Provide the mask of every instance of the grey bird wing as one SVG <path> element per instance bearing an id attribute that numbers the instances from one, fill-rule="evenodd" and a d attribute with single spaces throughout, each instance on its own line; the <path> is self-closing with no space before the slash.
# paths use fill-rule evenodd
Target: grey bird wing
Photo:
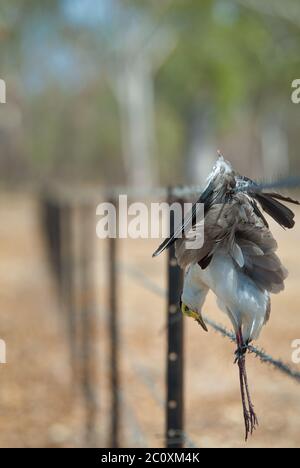
<path id="1" fill-rule="evenodd" d="M 250 277 L 261 289 L 273 293 L 278 293 L 284 289 L 284 281 L 287 277 L 288 273 L 276 254 L 277 247 L 277 243 L 270 230 L 266 227 L 264 223 L 257 215 L 249 203 L 245 207 L 247 222 L 237 224 L 234 233 L 234 242 L 240 247 L 243 257 L 243 265 L 242 269 L 246 275 Z"/>
<path id="2" fill-rule="evenodd" d="M 236 241 L 241 248 L 244 260 L 244 265 L 243 270 L 256 284 L 260 289 L 265 290 L 271 293 L 278 293 L 284 289 L 284 281 L 287 277 L 288 273 L 275 252 L 277 248 L 275 241 L 269 230 L 265 233 L 265 229 L 258 229 L 254 227 L 236 233 Z M 249 250 L 249 242 L 253 243 L 253 248 Z M 257 249 L 261 249 L 262 253 L 258 253 Z"/>
<path id="3" fill-rule="evenodd" d="M 192 227 L 190 231 L 186 232 L 182 238 L 177 240 L 175 246 L 177 259 L 180 266 L 185 269 L 188 265 L 198 263 L 203 270 L 209 265 L 216 250 L 228 240 L 232 235 L 232 230 L 236 220 L 230 203 L 216 203 L 207 212 L 204 219 Z M 188 244 L 192 240 L 193 244 L 193 248 L 187 248 Z"/>
<path id="4" fill-rule="evenodd" d="M 246 193 L 250 198 L 257 215 L 262 219 L 268 228 L 268 224 L 257 204 L 257 201 L 262 209 L 264 211 L 269 215 L 280 225 L 284 228 L 292 229 L 295 224 L 294 217 L 295 215 L 293 211 L 282 203 L 280 202 L 285 202 L 300 205 L 300 202 L 291 198 L 275 192 L 264 192 L 263 190 L 264 186 L 256 183 L 247 177 L 237 176 L 236 179 L 236 191 Z"/>
<path id="5" fill-rule="evenodd" d="M 177 239 L 181 238 L 183 233 L 191 228 L 199 218 L 199 213 L 202 212 L 202 208 L 200 208 L 199 204 L 204 204 L 204 217 L 214 202 L 216 196 L 213 185 L 210 183 L 193 206 L 189 214 L 185 218 L 180 226 L 174 229 L 174 230 L 167 239 L 166 238 L 153 254 L 153 258 L 157 256 L 176 242 Z"/>
<path id="6" fill-rule="evenodd" d="M 293 211 L 284 205 L 282 201 L 300 205 L 298 201 L 273 192 L 263 192 L 263 187 L 248 178 L 233 173 L 229 176 L 234 178 L 235 182 L 229 192 L 225 184 L 217 189 L 212 182 L 208 186 L 181 225 L 158 247 L 152 256 L 157 256 L 176 242 L 176 255 L 180 266 L 184 268 L 191 264 L 198 263 L 203 270 L 209 265 L 217 249 L 221 247 L 226 249 L 240 268 L 244 268 L 246 273 L 250 275 L 261 288 L 271 292 L 280 292 L 284 287 L 283 282 L 287 274 L 275 253 L 277 246 L 276 242 L 269 230 L 267 221 L 262 212 L 264 211 L 283 227 L 291 228 L 295 225 Z M 199 248 L 187 248 L 187 241 L 192 239 L 198 241 Z M 204 218 L 199 220 L 199 212 L 203 213 L 198 203 L 204 204 Z M 264 269 L 260 263 L 258 252 L 263 252 Z"/>
<path id="7" fill-rule="evenodd" d="M 245 202 L 245 206 L 252 207 L 252 212 L 248 209 L 248 220 L 246 224 L 239 224 L 236 229 L 235 236 L 236 243 L 240 246 L 244 259 L 244 263 L 243 271 L 256 283 L 258 287 L 271 293 L 278 293 L 284 289 L 284 281 L 288 275 L 287 271 L 276 254 L 277 244 L 259 207 L 273 218 L 281 227 L 291 229 L 295 224 L 293 211 L 281 202 L 285 202 L 300 205 L 299 201 L 275 192 L 263 192 L 264 185 L 259 185 L 247 178 L 238 176 L 237 181 L 236 189 L 240 196 L 248 198 L 248 205 Z"/>

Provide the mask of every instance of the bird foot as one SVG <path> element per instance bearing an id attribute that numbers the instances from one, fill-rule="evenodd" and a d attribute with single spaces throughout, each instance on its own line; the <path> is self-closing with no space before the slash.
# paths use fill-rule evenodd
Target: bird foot
<path id="1" fill-rule="evenodd" d="M 252 403 L 249 403 L 249 408 L 250 426 L 250 432 L 252 435 L 253 431 L 257 428 L 258 424 L 259 426 L 258 419 L 254 410 Z"/>
<path id="2" fill-rule="evenodd" d="M 248 411 L 245 407 L 243 413 L 245 425 L 245 440 L 247 441 L 249 434 L 253 435 L 254 430 L 257 428 L 258 424 L 258 420 L 256 415 L 252 406 L 250 406 Z"/>
<path id="3" fill-rule="evenodd" d="M 249 349 L 249 345 L 242 345 L 244 346 L 239 346 L 234 353 L 235 357 L 234 364 L 235 364 L 242 359 L 248 350 Z"/>

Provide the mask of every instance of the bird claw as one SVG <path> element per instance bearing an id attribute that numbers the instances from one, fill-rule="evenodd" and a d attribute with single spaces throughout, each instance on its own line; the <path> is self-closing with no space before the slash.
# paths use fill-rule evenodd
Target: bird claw
<path id="1" fill-rule="evenodd" d="M 245 409 L 244 412 L 245 432 L 245 439 L 247 442 L 248 436 L 250 433 L 252 435 L 254 431 L 257 427 L 259 425 L 257 417 L 255 413 L 252 404 L 249 408 L 249 411 Z"/>
<path id="2" fill-rule="evenodd" d="M 249 345 L 244 345 L 242 346 L 237 348 L 235 352 L 234 353 L 235 357 L 234 364 L 236 364 L 246 353 L 249 349 Z"/>
<path id="3" fill-rule="evenodd" d="M 251 405 L 249 409 L 250 420 L 251 430 L 251 435 L 253 432 L 259 424 L 258 421 L 258 419 L 254 410 L 253 406 Z"/>

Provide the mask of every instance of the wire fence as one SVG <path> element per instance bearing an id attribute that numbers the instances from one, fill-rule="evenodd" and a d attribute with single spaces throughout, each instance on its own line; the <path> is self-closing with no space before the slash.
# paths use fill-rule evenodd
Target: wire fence
<path id="1" fill-rule="evenodd" d="M 41 215 L 42 225 L 48 248 L 50 264 L 57 282 L 59 293 L 63 306 L 70 345 L 70 358 L 73 371 L 74 382 L 81 386 L 86 408 L 86 428 L 87 440 L 95 442 L 96 426 L 96 417 L 99 407 L 99 395 L 98 384 L 95 384 L 95 375 L 98 364 L 94 350 L 97 333 L 96 315 L 99 310 L 95 297 L 95 281 L 92 261 L 94 254 L 95 210 L 101 194 L 96 191 L 82 194 L 56 189 L 44 192 L 41 198 Z M 136 444 L 147 446 L 147 436 L 137 421 L 134 408 L 130 405 L 122 391 L 120 368 L 120 344 L 122 340 L 119 318 L 121 306 L 118 295 L 119 279 L 120 275 L 126 275 L 132 279 L 137 287 L 141 287 L 158 296 L 166 302 L 166 328 L 167 332 L 166 373 L 165 381 L 166 387 L 165 398 L 157 391 L 154 378 L 149 369 L 136 363 L 127 343 L 124 350 L 130 361 L 132 371 L 137 379 L 147 388 L 154 401 L 164 412 L 165 426 L 162 430 L 165 446 L 172 448 L 188 447 L 195 448 L 197 444 L 184 429 L 184 324 L 179 302 L 182 289 L 183 275 L 176 261 L 174 248 L 169 249 L 167 259 L 167 289 L 162 288 L 135 266 L 122 263 L 119 258 L 118 239 L 107 239 L 107 245 L 106 272 L 105 276 L 109 290 L 108 306 L 106 314 L 109 332 L 109 355 L 107 360 L 110 377 L 110 395 L 111 399 L 110 416 L 109 447 L 119 447 L 121 443 L 121 408 Z M 131 198 L 146 197 L 166 199 L 170 203 L 176 201 L 182 203 L 183 199 L 193 197 L 199 193 L 199 187 L 183 187 L 170 189 L 159 189 L 150 192 L 134 191 L 127 192 Z M 262 350 L 253 346 L 249 346 L 249 352 L 258 358 L 262 363 L 271 365 L 276 370 L 300 383 L 300 373 L 285 363 Z M 203 316 L 205 322 L 221 335 L 235 343 L 235 335 L 209 317 Z M 109 192 L 108 200 L 117 205 L 117 196 L 123 191 L 115 189 Z M 171 210 L 170 224 L 174 223 Z"/>
<path id="2" fill-rule="evenodd" d="M 300 372 L 295 370 L 290 366 L 279 359 L 276 359 L 261 349 L 252 345 L 248 345 L 248 352 L 261 360 L 261 362 L 269 364 L 281 373 L 285 374 L 300 383 Z M 127 275 L 132 277 L 135 281 L 139 282 L 142 287 L 162 298 L 167 297 L 167 290 L 162 288 L 144 274 L 143 271 L 130 265 L 120 264 L 119 267 L 119 271 Z M 203 320 L 217 332 L 231 341 L 235 343 L 237 341 L 234 333 L 229 331 L 225 326 L 216 322 L 203 313 Z"/>

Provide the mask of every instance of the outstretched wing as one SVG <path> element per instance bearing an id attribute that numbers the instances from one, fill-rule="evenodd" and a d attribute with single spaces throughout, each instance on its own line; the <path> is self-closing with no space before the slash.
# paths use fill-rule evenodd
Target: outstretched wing
<path id="1" fill-rule="evenodd" d="M 257 215 L 264 220 L 264 223 L 267 227 L 268 225 L 257 204 L 280 225 L 284 228 L 290 229 L 294 227 L 295 223 L 294 219 L 295 215 L 293 211 L 282 203 L 282 201 L 293 204 L 300 205 L 299 201 L 275 192 L 263 192 L 264 185 L 260 185 L 248 178 L 239 176 L 235 179 L 237 180 L 236 191 L 241 191 L 245 193 L 250 197 L 252 205 Z"/>

